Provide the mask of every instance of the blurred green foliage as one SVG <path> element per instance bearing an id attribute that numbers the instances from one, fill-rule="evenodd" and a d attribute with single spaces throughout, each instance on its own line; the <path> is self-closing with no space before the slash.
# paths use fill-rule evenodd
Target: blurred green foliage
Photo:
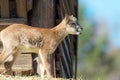
<path id="1" fill-rule="evenodd" d="M 84 7 L 80 6 L 79 7 L 78 14 L 79 18 L 78 16 L 79 24 L 84 27 L 83 28 L 82 36 L 81 34 L 78 38 L 78 75 L 78 79 L 81 75 L 83 79 L 88 80 L 106 80 L 107 76 L 112 72 L 112 70 L 116 69 L 115 66 L 115 65 L 119 66 L 118 68 L 119 70 L 120 65 L 117 64 L 119 64 L 120 56 L 119 58 L 113 57 L 107 57 L 107 53 L 108 54 L 105 50 L 106 49 L 104 49 L 107 44 L 107 39 L 105 35 L 99 36 L 101 37 L 96 37 L 95 35 L 95 31 L 93 30 L 95 30 L 92 23 L 86 18 L 85 17 L 83 14 Z M 119 51 L 115 52 L 118 53 L 118 52 Z"/>

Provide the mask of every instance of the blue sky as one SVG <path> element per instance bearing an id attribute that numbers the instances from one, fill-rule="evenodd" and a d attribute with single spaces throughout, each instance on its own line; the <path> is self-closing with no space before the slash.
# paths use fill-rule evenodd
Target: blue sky
<path id="1" fill-rule="evenodd" d="M 92 20 L 101 19 L 106 19 L 108 22 L 108 29 L 110 33 L 109 35 L 109 39 L 115 46 L 120 48 L 120 0 L 78 0 L 79 4 L 79 5 L 83 5 L 85 8 L 85 10 L 84 15 L 88 18 Z"/>

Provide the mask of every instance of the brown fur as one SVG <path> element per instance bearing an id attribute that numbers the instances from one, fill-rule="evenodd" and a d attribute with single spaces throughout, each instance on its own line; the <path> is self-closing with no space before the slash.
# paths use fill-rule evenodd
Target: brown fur
<path id="1" fill-rule="evenodd" d="M 12 72 L 12 66 L 18 55 L 23 52 L 33 52 L 37 54 L 38 54 L 39 58 L 42 62 L 45 68 L 48 77 L 52 77 L 51 69 L 50 65 L 51 66 L 48 60 L 48 55 L 54 53 L 55 50 L 60 42 L 69 34 L 73 34 L 78 35 L 81 31 L 82 28 L 77 24 L 77 21 L 75 17 L 71 16 L 66 16 L 61 23 L 54 28 L 50 29 L 46 28 L 39 28 L 26 25 L 22 24 L 14 24 L 9 26 L 5 29 L 1 31 L 0 36 L 1 40 L 3 44 L 3 50 L 1 54 L 0 55 L 0 63 L 4 63 L 4 65 L 8 73 L 11 74 Z M 76 23 L 76 27 L 71 27 L 71 23 L 70 25 L 69 22 L 70 18 L 72 22 Z"/>

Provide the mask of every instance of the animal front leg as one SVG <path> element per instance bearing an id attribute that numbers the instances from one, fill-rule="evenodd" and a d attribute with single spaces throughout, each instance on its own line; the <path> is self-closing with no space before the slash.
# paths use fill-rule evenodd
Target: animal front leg
<path id="1" fill-rule="evenodd" d="M 41 77 L 43 80 L 45 73 L 45 69 L 41 61 L 40 57 L 41 56 L 37 57 L 33 60 L 36 61 L 37 61 L 38 65 L 37 68 L 37 72 Z"/>
<path id="2" fill-rule="evenodd" d="M 40 75 L 42 79 L 44 79 L 45 71 L 45 69 L 42 63 L 38 63 L 38 71 L 37 71 L 39 75 Z"/>
<path id="3" fill-rule="evenodd" d="M 47 74 L 48 79 L 49 78 L 52 78 L 52 74 L 51 67 L 49 60 L 50 62 L 49 58 L 49 54 L 44 50 L 39 50 L 39 56 L 41 59 L 43 65 Z M 40 64 L 39 63 L 39 65 L 40 65 Z"/>

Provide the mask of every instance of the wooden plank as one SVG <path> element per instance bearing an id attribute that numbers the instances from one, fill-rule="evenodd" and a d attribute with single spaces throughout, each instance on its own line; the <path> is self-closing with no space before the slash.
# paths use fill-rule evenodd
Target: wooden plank
<path id="1" fill-rule="evenodd" d="M 0 4 L 1 6 L 0 5 L 1 11 L 1 17 L 4 18 L 8 18 L 9 16 L 9 0 L 1 0 Z"/>
<path id="2" fill-rule="evenodd" d="M 57 5 L 57 9 L 58 15 L 58 20 L 56 22 L 58 25 L 60 23 L 62 19 L 61 14 L 61 9 L 59 5 Z"/>
<path id="3" fill-rule="evenodd" d="M 9 14 L 10 18 L 14 18 L 19 16 L 17 16 L 17 10 L 16 12 L 17 8 L 16 5 L 16 1 L 14 0 L 9 0 Z"/>
<path id="4" fill-rule="evenodd" d="M 41 26 L 49 28 L 51 28 L 55 26 L 55 15 L 56 17 L 55 8 L 55 1 L 57 0 L 33 0 L 33 4 L 32 15 L 30 16 L 31 18 L 31 20 L 29 24 L 33 26 L 37 26 L 40 27 L 38 26 L 42 27 Z M 55 66 L 54 68 L 55 63 L 54 65 L 55 61 L 55 60 L 53 56 L 55 55 L 53 53 L 50 57 L 50 62 L 52 66 L 53 64 L 52 69 L 52 73 L 55 77 L 57 76 L 53 73 L 56 73 L 55 68 L 54 70 Z M 33 65 L 34 70 L 35 70 L 37 66 L 35 65 Z"/>
<path id="5" fill-rule="evenodd" d="M 8 19 L 0 18 L 0 31 L 7 27 L 8 26 L 16 23 L 25 24 L 27 23 L 27 20 L 23 18 L 12 18 Z"/>
<path id="6" fill-rule="evenodd" d="M 6 24 L 6 26 L 16 23 L 27 23 L 27 20 L 23 18 L 9 18 L 3 19 L 5 18 L 0 18 L 0 26 L 5 26 Z"/>
<path id="7" fill-rule="evenodd" d="M 54 27 L 55 23 L 55 14 L 56 16 L 55 12 L 55 8 L 54 10 L 55 6 L 55 0 L 33 0 L 33 7 L 32 14 L 31 18 L 32 18 L 30 22 L 31 25 L 41 27 L 42 26 L 43 27 L 47 27 L 51 28 Z"/>
<path id="8" fill-rule="evenodd" d="M 30 11 L 32 9 L 33 5 L 33 0 L 27 0 L 27 11 Z"/>
<path id="9" fill-rule="evenodd" d="M 27 18 L 27 5 L 25 4 L 27 4 L 26 1 L 27 0 L 16 0 L 17 11 L 18 17 Z"/>
<path id="10" fill-rule="evenodd" d="M 69 1 L 69 2 L 71 14 L 74 14 L 72 15 L 76 16 L 77 10 L 75 9 L 77 6 L 77 0 L 73 0 Z"/>
<path id="11" fill-rule="evenodd" d="M 71 45 L 71 41 L 67 39 L 65 39 L 63 43 L 60 44 L 59 49 L 61 56 L 62 60 L 61 58 L 62 62 L 62 63 L 65 69 L 64 71 L 69 78 L 70 78 L 74 75 L 72 75 L 73 73 L 73 71 L 72 68 L 73 70 L 72 65 L 73 67 L 72 63 L 72 59 L 71 54 L 74 54 L 70 52 L 73 51 L 69 49 L 72 48 Z M 59 4 L 60 3 L 58 7 L 59 15 L 59 17 L 63 19 L 65 15 L 64 16 L 65 13 L 70 14 L 70 9 L 67 1 L 63 0 L 59 0 Z M 69 43 L 66 42 L 67 40 L 68 42 Z M 72 46 L 73 46 L 73 45 L 72 44 Z M 68 48 L 68 46 L 69 46 L 69 47 Z"/>
<path id="12" fill-rule="evenodd" d="M 63 18 L 62 19 L 64 18 L 64 14 L 67 12 L 65 8 L 65 6 L 62 0 L 59 0 L 60 6 L 59 4 L 60 8 L 60 12 L 61 16 L 59 16 Z"/>
<path id="13" fill-rule="evenodd" d="M 61 54 L 64 60 L 67 72 L 68 77 L 71 77 L 72 76 L 71 73 L 70 67 L 66 58 L 64 50 L 62 46 L 62 44 L 60 44 L 60 48 Z"/>
<path id="14" fill-rule="evenodd" d="M 67 12 L 65 13 L 68 13 L 70 15 L 71 14 L 70 7 L 68 3 L 71 1 L 68 0 L 64 0 L 63 3 L 64 1 L 65 8 Z M 75 0 L 71 0 L 73 1 Z"/>
<path id="15" fill-rule="evenodd" d="M 66 52 L 68 59 L 70 62 L 71 64 L 71 58 L 70 54 L 71 56 L 70 51 L 68 45 L 66 41 L 66 38 L 63 42 L 63 44 L 65 47 Z"/>
<path id="16" fill-rule="evenodd" d="M 60 65 L 62 73 L 62 76 L 63 78 L 67 78 L 67 74 L 66 76 L 65 72 L 62 62 L 61 58 L 59 59 L 60 61 Z"/>

